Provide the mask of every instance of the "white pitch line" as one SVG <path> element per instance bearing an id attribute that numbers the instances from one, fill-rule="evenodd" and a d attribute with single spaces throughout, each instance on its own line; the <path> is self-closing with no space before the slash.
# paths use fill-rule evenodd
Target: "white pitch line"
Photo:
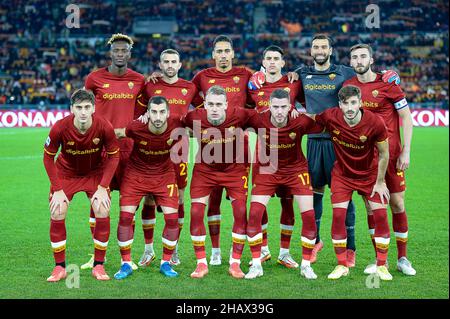
<path id="1" fill-rule="evenodd" d="M 42 155 L 28 155 L 26 156 L 14 156 L 4 157 L 0 157 L 0 161 L 3 160 L 19 160 L 36 159 L 41 158 L 44 156 Z"/>

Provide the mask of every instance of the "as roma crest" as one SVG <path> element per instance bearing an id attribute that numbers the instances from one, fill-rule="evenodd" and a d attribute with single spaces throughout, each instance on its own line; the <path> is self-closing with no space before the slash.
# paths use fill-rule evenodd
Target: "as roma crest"
<path id="1" fill-rule="evenodd" d="M 128 86 L 130 90 L 133 89 L 134 85 L 134 83 L 132 82 L 128 82 Z"/>
<path id="2" fill-rule="evenodd" d="M 95 138 L 91 141 L 96 145 L 100 142 L 100 139 L 99 138 Z"/>
<path id="3" fill-rule="evenodd" d="M 181 91 L 181 92 L 185 97 L 187 95 L 188 91 L 186 88 L 183 88 Z"/>
<path id="4" fill-rule="evenodd" d="M 378 90 L 373 90 L 372 93 L 373 97 L 376 98 L 378 96 L 379 92 Z"/>
<path id="5" fill-rule="evenodd" d="M 367 137 L 364 135 L 360 136 L 361 143 L 362 141 L 363 143 L 367 141 Z"/>
<path id="6" fill-rule="evenodd" d="M 233 77 L 234 82 L 237 84 L 238 84 L 240 79 L 238 76 L 234 76 L 236 77 Z"/>
<path id="7" fill-rule="evenodd" d="M 340 131 L 336 129 L 332 131 L 334 132 L 333 133 L 337 135 L 341 134 L 340 133 Z"/>
<path id="8" fill-rule="evenodd" d="M 296 137 L 296 133 L 295 132 L 291 132 L 289 135 L 289 136 L 293 141 Z"/>
<path id="9" fill-rule="evenodd" d="M 330 80 L 334 80 L 334 79 L 336 76 L 337 75 L 333 73 L 329 75 Z"/>

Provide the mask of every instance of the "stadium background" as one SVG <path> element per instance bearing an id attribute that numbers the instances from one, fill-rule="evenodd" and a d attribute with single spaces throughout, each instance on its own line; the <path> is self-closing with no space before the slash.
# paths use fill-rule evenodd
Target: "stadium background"
<path id="1" fill-rule="evenodd" d="M 380 28 L 370 29 L 365 25 L 367 1 L 355 1 L 188 1 L 84 1 L 76 3 L 81 10 L 80 28 L 66 28 L 67 1 L 12 0 L 0 3 L 0 164 L 2 168 L 0 190 L 0 211 L 2 219 L 0 268 L 9 270 L 0 274 L 0 298 L 93 298 L 126 297 L 145 298 L 448 298 L 448 3 L 443 1 L 371 1 L 380 8 Z M 348 47 L 359 41 L 369 43 L 374 47 L 376 70 L 393 69 L 398 71 L 410 105 L 415 115 L 415 125 L 445 127 L 419 127 L 414 130 L 411 167 L 407 174 L 408 189 L 406 203 L 410 218 L 410 256 L 419 274 L 413 278 L 405 278 L 394 271 L 394 282 L 382 284 L 380 289 L 367 289 L 362 269 L 373 258 L 362 202 L 357 199 L 357 267 L 348 278 L 333 284 L 325 280 L 335 259 L 329 238 L 315 268 L 319 278 L 315 283 L 302 280 L 297 272 L 283 269 L 272 260 L 265 268 L 263 280 L 248 282 L 232 280 L 226 273 L 226 265 L 211 269 L 211 274 L 201 282 L 193 282 L 188 276 L 195 264 L 193 251 L 188 232 L 189 218 L 188 213 L 180 244 L 182 263 L 179 267 L 181 277 L 172 283 L 159 275 L 155 266 L 137 272 L 124 282 L 96 283 L 87 272 L 81 272 L 81 289 L 69 289 L 63 284 L 49 285 L 44 281 L 53 264 L 48 236 L 49 215 L 47 205 L 48 181 L 41 159 L 42 147 L 49 128 L 8 128 L 16 126 L 50 126 L 54 120 L 41 112 L 67 111 L 70 92 L 83 86 L 85 76 L 94 69 L 108 64 L 106 39 L 116 32 L 129 33 L 135 40 L 130 67 L 144 74 L 149 74 L 156 69 L 160 51 L 169 47 L 180 50 L 183 66 L 179 76 L 189 80 L 198 71 L 214 64 L 210 58 L 212 38 L 223 33 L 232 37 L 236 54 L 235 65 L 245 65 L 255 70 L 259 69 L 263 49 L 273 43 L 285 48 L 287 54 L 285 71 L 313 62 L 309 52 L 311 37 L 315 32 L 328 32 L 335 40 L 332 62 L 348 65 Z M 92 246 L 88 224 L 88 205 L 84 195 L 78 195 L 71 205 L 68 217 L 68 263 L 80 264 L 86 261 Z M 112 219 L 107 269 L 111 276 L 118 268 L 119 258 L 116 237 L 118 203 L 117 192 L 113 195 Z M 269 240 L 273 258 L 277 256 L 279 237 L 279 204 L 272 200 Z M 221 239 L 223 258 L 230 247 L 231 207 L 225 200 L 222 205 L 223 223 Z M 296 208 L 297 218 L 291 249 L 295 258 L 300 259 L 299 216 Z M 133 257 L 137 259 L 144 245 L 138 217 Z M 325 195 L 323 237 L 327 239 L 331 216 L 329 200 Z M 159 253 L 162 221 L 159 215 L 154 245 Z M 389 256 L 391 265 L 395 265 L 396 248 L 393 240 Z M 243 260 L 249 260 L 248 245 Z M 43 114 L 45 120 L 36 119 L 36 114 Z M 186 194 L 186 206 L 189 211 L 189 198 Z"/>

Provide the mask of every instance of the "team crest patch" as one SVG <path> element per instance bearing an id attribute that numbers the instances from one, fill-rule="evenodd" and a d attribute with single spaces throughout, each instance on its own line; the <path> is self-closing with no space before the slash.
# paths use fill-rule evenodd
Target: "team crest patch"
<path id="1" fill-rule="evenodd" d="M 207 134 L 207 130 L 206 129 L 202 131 L 201 132 L 201 133 L 206 135 Z"/>
<path id="2" fill-rule="evenodd" d="M 169 146 L 172 145 L 172 144 L 174 140 L 173 139 L 169 139 L 168 141 L 167 139 L 167 143 Z"/>
<path id="3" fill-rule="evenodd" d="M 110 84 L 106 83 L 104 84 L 103 84 L 102 88 L 109 88 Z"/>
<path id="4" fill-rule="evenodd" d="M 212 79 L 208 81 L 208 83 L 213 84 L 215 83 L 215 79 Z"/>
<path id="5" fill-rule="evenodd" d="M 96 146 L 100 141 L 100 139 L 98 138 L 94 138 L 93 141 L 93 142 Z"/>
<path id="6" fill-rule="evenodd" d="M 372 93 L 373 97 L 376 98 L 378 96 L 379 92 L 378 90 L 373 90 Z"/>
<path id="7" fill-rule="evenodd" d="M 295 132 L 291 132 L 289 135 L 289 136 L 291 139 L 295 139 L 297 134 Z"/>
<path id="8" fill-rule="evenodd" d="M 184 96 L 186 96 L 188 92 L 189 91 L 185 88 L 184 87 L 181 91 Z"/>
<path id="9" fill-rule="evenodd" d="M 258 96 L 263 96 L 264 94 L 264 92 L 260 92 L 259 91 Z"/>
<path id="10" fill-rule="evenodd" d="M 155 90 L 154 94 L 161 94 L 162 92 L 162 90 Z"/>
<path id="11" fill-rule="evenodd" d="M 330 80 L 334 80 L 334 79 L 336 76 L 337 75 L 333 73 L 329 75 Z"/>
<path id="12" fill-rule="evenodd" d="M 141 140 L 139 144 L 143 145 L 147 145 L 147 141 L 142 140 L 142 142 Z"/>
<path id="13" fill-rule="evenodd" d="M 234 82 L 237 84 L 239 83 L 240 79 L 238 76 L 234 76 L 236 77 L 233 77 Z"/>
<path id="14" fill-rule="evenodd" d="M 290 88 L 289 87 L 285 87 L 284 90 L 288 92 L 290 92 Z"/>
<path id="15" fill-rule="evenodd" d="M 332 131 L 334 132 L 333 133 L 337 135 L 341 134 L 340 133 L 340 131 L 336 129 Z"/>
<path id="16" fill-rule="evenodd" d="M 132 82 L 128 82 L 128 85 L 130 89 L 133 89 L 134 85 L 134 83 Z"/>
<path id="17" fill-rule="evenodd" d="M 360 136 L 361 143 L 362 141 L 363 143 L 367 141 L 367 137 L 364 135 Z"/>

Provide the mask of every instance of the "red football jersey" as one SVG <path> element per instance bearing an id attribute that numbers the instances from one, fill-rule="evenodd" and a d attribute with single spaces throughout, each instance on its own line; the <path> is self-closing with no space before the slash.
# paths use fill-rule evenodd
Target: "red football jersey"
<path id="1" fill-rule="evenodd" d="M 135 107 L 138 96 L 145 84 L 145 79 L 143 75 L 128 68 L 126 73 L 120 76 L 114 75 L 108 71 L 108 66 L 92 72 L 87 77 L 85 81 L 85 88 L 93 91 L 96 97 L 95 104 L 95 113 L 105 118 L 112 124 L 113 128 L 124 128 L 134 119 Z M 132 147 L 132 142 L 128 139 L 119 140 L 121 151 L 131 151 Z"/>
<path id="2" fill-rule="evenodd" d="M 363 108 L 375 113 L 383 118 L 388 130 L 390 157 L 394 159 L 398 158 L 402 150 L 401 146 L 400 127 L 399 116 L 397 111 L 407 106 L 406 96 L 399 85 L 395 85 L 395 83 L 385 83 L 382 79 L 382 75 L 377 74 L 375 81 L 367 83 L 360 82 L 356 76 L 344 82 L 344 86 L 351 85 L 359 87 L 361 91 L 362 101 Z"/>
<path id="3" fill-rule="evenodd" d="M 109 155 L 118 153 L 119 147 L 114 131 L 110 123 L 101 117 L 93 115 L 93 120 L 92 125 L 85 134 L 81 134 L 74 125 L 74 116 L 73 114 L 56 122 L 51 129 L 43 150 L 48 154 L 52 156 L 56 155 L 61 145 L 61 151 L 56 160 L 56 165 L 59 174 L 67 177 L 90 176 L 102 173 L 103 165 L 105 159 L 102 155 L 103 147 Z"/>
<path id="4" fill-rule="evenodd" d="M 215 126 L 208 121 L 207 117 L 207 113 L 205 109 L 197 109 L 188 113 L 184 119 L 185 126 L 193 129 L 194 135 L 199 142 L 200 147 L 197 155 L 196 162 L 203 166 L 207 166 L 213 169 L 221 171 L 234 167 L 237 162 L 236 158 L 244 148 L 244 134 L 242 133 L 250 116 L 256 113 L 256 110 L 237 108 L 235 109 L 227 109 L 226 118 L 222 124 Z M 221 144 L 221 154 L 214 154 L 215 149 L 214 145 Z M 235 130 L 242 129 L 241 134 Z M 204 157 L 211 154 L 209 158 Z"/>
<path id="5" fill-rule="evenodd" d="M 246 106 L 248 97 L 247 94 L 247 85 L 249 80 L 252 75 L 251 71 L 244 67 L 233 67 L 230 71 L 223 73 L 219 71 L 214 67 L 202 70 L 195 75 L 192 81 L 196 86 L 198 91 L 203 93 L 203 97 L 205 96 L 208 89 L 215 85 L 221 86 L 227 91 L 228 109 L 237 108 L 243 108 Z M 200 98 L 198 94 L 193 103 L 196 106 L 203 106 L 203 98 Z"/>
<path id="6" fill-rule="evenodd" d="M 316 115 L 315 119 L 317 123 L 324 126 L 330 134 L 333 143 L 336 156 L 336 161 L 333 167 L 339 175 L 354 179 L 367 179 L 370 177 L 377 176 L 376 147 L 376 143 L 385 141 L 388 137 L 387 129 L 382 119 L 374 113 L 366 110 L 362 110 L 363 114 L 360 122 L 356 126 L 351 127 L 345 122 L 343 113 L 339 107 L 332 107 L 319 114 Z"/>
<path id="7" fill-rule="evenodd" d="M 197 88 L 193 83 L 180 78 L 177 82 L 170 84 L 161 79 L 159 79 L 157 83 L 149 82 L 147 83 L 138 99 L 138 104 L 144 108 L 144 112 L 146 111 L 149 99 L 154 96 L 163 96 L 169 101 L 170 115 L 176 117 L 181 117 L 187 114 L 189 107 L 197 93 Z"/>
<path id="8" fill-rule="evenodd" d="M 270 161 L 260 165 L 265 166 L 272 166 L 274 173 L 285 175 L 291 175 L 297 173 L 302 167 L 307 169 L 307 161 L 302 151 L 301 145 L 303 135 L 311 133 L 319 133 L 323 131 L 323 126 L 317 124 L 309 117 L 303 114 L 295 119 L 289 118 L 286 126 L 281 128 L 274 126 L 271 121 L 271 114 L 268 110 L 264 112 L 256 114 L 251 117 L 248 122 L 248 126 L 254 127 L 258 134 L 258 128 L 264 128 L 266 129 L 263 135 L 259 134 L 257 152 L 263 152 L 272 159 Z M 277 151 L 275 161 L 269 156 L 275 150 Z M 257 161 L 260 162 L 259 154 L 257 154 Z"/>
<path id="9" fill-rule="evenodd" d="M 257 112 L 261 112 L 269 109 L 269 104 L 270 96 L 273 91 L 277 89 L 283 89 L 289 91 L 291 104 L 295 108 L 295 101 L 297 101 L 303 105 L 304 105 L 305 101 L 302 83 L 300 80 L 291 83 L 290 84 L 286 75 L 284 75 L 281 79 L 273 83 L 265 82 L 260 89 L 254 90 L 249 90 L 249 93 L 254 104 L 255 104 Z"/>
<path id="10" fill-rule="evenodd" d="M 148 124 L 144 124 L 137 120 L 134 121 L 127 126 L 125 134 L 134 141 L 134 146 L 125 172 L 131 170 L 145 176 L 152 175 L 158 175 L 162 172 L 173 171 L 175 175 L 173 162 L 171 160 L 171 148 L 177 141 L 172 139 L 172 134 L 173 130 L 179 128 L 180 132 L 185 130 L 179 117 L 170 117 L 168 120 L 168 126 L 165 132 L 158 135 L 151 132 L 148 127 Z"/>

